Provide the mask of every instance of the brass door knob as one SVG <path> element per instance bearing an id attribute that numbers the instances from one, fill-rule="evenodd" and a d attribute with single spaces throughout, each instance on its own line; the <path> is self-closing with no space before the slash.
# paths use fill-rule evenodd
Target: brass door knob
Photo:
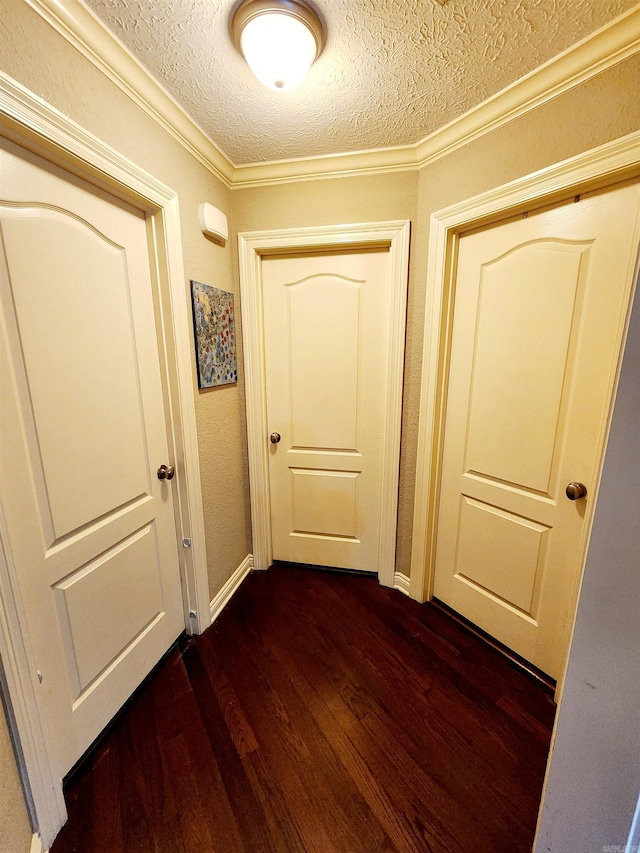
<path id="1" fill-rule="evenodd" d="M 159 480 L 172 480 L 175 475 L 175 470 L 174 466 L 170 465 L 169 466 L 162 464 L 157 470 L 157 476 Z"/>
<path id="2" fill-rule="evenodd" d="M 584 498 L 587 494 L 587 490 L 586 486 L 582 483 L 578 482 L 570 482 L 566 488 L 566 495 L 570 500 L 575 501 Z"/>
<path id="3" fill-rule="evenodd" d="M 280 442 L 281 438 L 281 435 L 277 432 L 272 432 L 270 436 L 270 441 L 272 444 L 276 444 Z"/>

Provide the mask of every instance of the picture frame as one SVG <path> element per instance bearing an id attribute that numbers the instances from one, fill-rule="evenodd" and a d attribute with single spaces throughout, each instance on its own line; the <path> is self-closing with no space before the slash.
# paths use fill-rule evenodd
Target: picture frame
<path id="1" fill-rule="evenodd" d="M 237 382 L 237 366 L 235 328 L 234 294 L 191 279 L 191 290 L 198 385 L 199 389 L 205 389 Z"/>

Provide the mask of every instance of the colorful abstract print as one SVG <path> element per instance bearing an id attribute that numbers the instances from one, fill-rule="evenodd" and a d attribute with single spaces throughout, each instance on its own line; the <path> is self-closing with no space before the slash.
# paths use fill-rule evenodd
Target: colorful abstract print
<path id="1" fill-rule="evenodd" d="M 196 357 L 198 370 L 198 382 L 200 389 L 237 382 L 237 371 L 234 312 L 234 296 L 230 293 L 196 281 L 191 281 L 192 298 L 195 334 Z"/>

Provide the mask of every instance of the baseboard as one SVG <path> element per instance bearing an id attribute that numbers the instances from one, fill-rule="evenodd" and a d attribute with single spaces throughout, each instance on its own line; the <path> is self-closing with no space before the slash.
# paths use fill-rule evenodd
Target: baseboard
<path id="1" fill-rule="evenodd" d="M 32 837 L 30 849 L 29 853 L 47 853 L 47 851 L 43 848 L 42 843 L 40 836 L 35 832 Z"/>
<path id="2" fill-rule="evenodd" d="M 244 579 L 253 569 L 253 555 L 249 554 L 242 562 L 212 600 L 210 604 L 210 620 L 212 624 L 215 621 L 225 606 L 230 600 Z"/>
<path id="3" fill-rule="evenodd" d="M 400 591 L 406 595 L 410 597 L 410 579 L 405 575 L 399 572 L 395 572 L 394 577 L 393 588 Z"/>

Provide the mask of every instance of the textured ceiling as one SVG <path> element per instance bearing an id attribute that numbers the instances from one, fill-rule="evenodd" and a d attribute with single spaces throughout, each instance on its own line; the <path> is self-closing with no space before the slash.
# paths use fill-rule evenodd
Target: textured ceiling
<path id="1" fill-rule="evenodd" d="M 287 93 L 271 92 L 259 84 L 232 45 L 227 24 L 235 0 L 84 0 L 163 85 L 232 161 L 239 164 L 403 145 L 418 141 L 634 6 L 637 0 L 448 0 L 442 5 L 435 0 L 314 0 L 325 20 L 328 34 L 326 48 L 299 88 Z"/>

